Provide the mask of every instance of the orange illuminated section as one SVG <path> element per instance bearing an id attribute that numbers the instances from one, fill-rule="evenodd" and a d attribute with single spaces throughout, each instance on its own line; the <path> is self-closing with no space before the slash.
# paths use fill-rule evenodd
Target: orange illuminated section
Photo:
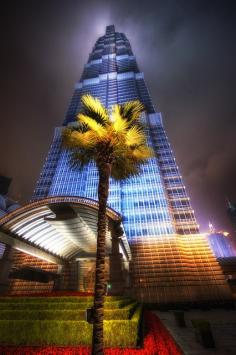
<path id="1" fill-rule="evenodd" d="M 215 300 L 224 300 L 231 299 L 231 294 L 220 266 L 209 247 L 204 234 L 193 234 L 191 235 L 180 235 L 166 236 L 154 238 L 144 238 L 131 246 L 132 256 L 131 274 L 133 285 L 133 296 L 141 301 L 157 303 L 190 302 L 201 302 Z"/>

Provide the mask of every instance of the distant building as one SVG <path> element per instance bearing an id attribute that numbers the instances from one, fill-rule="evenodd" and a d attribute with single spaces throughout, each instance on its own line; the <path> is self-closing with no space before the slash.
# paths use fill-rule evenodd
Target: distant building
<path id="1" fill-rule="evenodd" d="M 12 179 L 4 176 L 0 176 L 0 195 L 6 195 L 8 192 L 9 187 Z"/>
<path id="2" fill-rule="evenodd" d="M 211 230 L 211 233 L 207 236 L 209 244 L 221 267 L 231 289 L 235 294 L 236 290 L 236 247 L 235 242 L 230 234 L 226 232 L 216 232 L 215 230 Z"/>
<path id="3" fill-rule="evenodd" d="M 217 258 L 221 258 L 236 257 L 236 249 L 234 244 L 233 241 L 228 233 L 224 232 L 215 232 L 213 233 L 208 235 L 208 240 L 211 248 L 214 254 Z"/>
<path id="4" fill-rule="evenodd" d="M 230 219 L 234 226 L 235 228 L 236 226 L 236 203 L 232 203 L 229 201 L 228 200 L 228 205 L 227 212 Z"/>
<path id="5" fill-rule="evenodd" d="M 20 205 L 16 202 L 7 196 L 10 184 L 12 179 L 4 176 L 0 176 L 0 218 L 10 212 L 20 207 Z"/>
<path id="6" fill-rule="evenodd" d="M 0 218 L 4 216 L 10 212 L 20 207 L 20 205 L 8 197 L 6 196 L 8 192 L 9 187 L 12 179 L 4 176 L 0 176 Z M 5 244 L 0 242 L 0 259 L 1 259 L 4 253 L 5 249 Z"/>

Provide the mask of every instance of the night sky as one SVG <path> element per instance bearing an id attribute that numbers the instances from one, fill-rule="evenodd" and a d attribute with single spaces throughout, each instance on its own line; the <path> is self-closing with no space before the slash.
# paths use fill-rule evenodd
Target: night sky
<path id="1" fill-rule="evenodd" d="M 10 195 L 21 203 L 26 202 L 31 196 L 52 139 L 54 127 L 60 126 L 73 91 L 74 83 L 79 79 L 92 47 L 99 36 L 104 34 L 106 24 L 115 24 L 117 31 L 124 32 L 130 41 L 140 69 L 143 73 L 156 109 L 163 113 L 165 127 L 202 230 L 206 232 L 209 219 L 218 229 L 229 228 L 230 224 L 226 214 L 226 197 L 236 202 L 236 97 L 236 52 L 235 47 L 236 1 L 199 0 L 151 1 L 147 0 L 91 1 L 54 0 L 28 1 L 23 0 L 9 2 L 1 11 L 3 29 L 1 43 L 1 103 L 0 174 L 12 177 Z"/>

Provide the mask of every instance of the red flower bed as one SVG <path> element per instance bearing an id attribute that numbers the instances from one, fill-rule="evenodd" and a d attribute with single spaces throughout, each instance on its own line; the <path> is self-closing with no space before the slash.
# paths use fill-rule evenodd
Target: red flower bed
<path id="1" fill-rule="evenodd" d="M 147 330 L 147 333 L 144 338 L 144 345 L 142 349 L 127 349 L 113 348 L 105 349 L 105 355 L 182 355 L 183 353 L 170 334 L 158 317 L 150 312 L 145 312 L 145 322 Z M 88 347 L 12 347 L 0 347 L 0 354 L 3 355 L 31 355 L 35 354 L 40 355 L 89 355 L 90 351 Z"/>

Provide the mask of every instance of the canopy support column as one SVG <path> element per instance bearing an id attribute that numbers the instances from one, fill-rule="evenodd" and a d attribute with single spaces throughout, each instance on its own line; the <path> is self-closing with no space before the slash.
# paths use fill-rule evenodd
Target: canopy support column
<path id="1" fill-rule="evenodd" d="M 10 245 L 6 245 L 6 247 L 2 258 L 0 261 L 0 294 L 3 294 L 7 292 L 9 287 L 9 279 L 8 279 L 12 264 L 12 257 L 13 249 Z"/>
<path id="2" fill-rule="evenodd" d="M 119 249 L 120 240 L 123 234 L 123 231 L 120 225 L 120 222 L 116 223 L 112 223 L 114 224 L 111 226 L 112 244 L 112 251 L 110 255 L 110 275 L 108 293 L 111 295 L 124 295 L 125 283 L 123 272 L 123 256 L 121 252 L 120 254 L 120 247 Z"/>

